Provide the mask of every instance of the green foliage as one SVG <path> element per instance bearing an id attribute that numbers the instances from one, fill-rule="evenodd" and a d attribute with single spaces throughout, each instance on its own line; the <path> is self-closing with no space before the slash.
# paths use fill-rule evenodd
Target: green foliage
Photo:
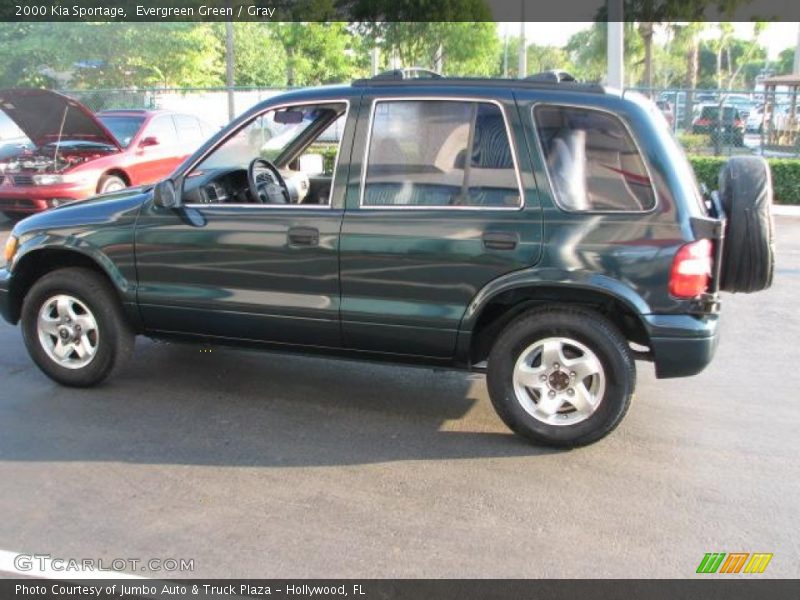
<path id="1" fill-rule="evenodd" d="M 712 146 L 710 136 L 706 134 L 700 134 L 682 133 L 678 135 L 678 141 L 687 153 L 696 153 L 700 151 L 707 150 Z"/>
<path id="2" fill-rule="evenodd" d="M 772 173 L 775 201 L 784 204 L 800 204 L 800 159 L 775 159 L 767 159 Z M 710 189 L 717 189 L 719 171 L 728 159 L 724 157 L 702 156 L 690 156 L 689 159 L 699 182 L 704 183 Z"/>
<path id="3" fill-rule="evenodd" d="M 777 75 L 787 74 L 791 74 L 793 70 L 795 50 L 795 48 L 791 47 L 783 50 L 780 53 L 777 60 L 777 64 L 772 63 L 776 67 Z"/>
<path id="4" fill-rule="evenodd" d="M 488 22 L 416 22 L 388 22 L 362 23 L 358 28 L 369 44 L 374 44 L 381 49 L 384 68 L 388 68 L 390 56 L 396 55 L 401 65 L 408 67 L 415 66 L 433 69 L 440 65 L 444 74 L 451 75 L 489 76 L 498 74 L 497 57 L 502 50 L 495 23 Z"/>

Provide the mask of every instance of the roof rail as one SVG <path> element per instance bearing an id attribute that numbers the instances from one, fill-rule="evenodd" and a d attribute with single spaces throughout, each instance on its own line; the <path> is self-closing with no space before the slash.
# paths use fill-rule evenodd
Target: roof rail
<path id="1" fill-rule="evenodd" d="M 553 69 L 530 75 L 525 78 L 525 80 L 530 81 L 561 83 L 565 82 L 574 83 L 578 81 L 575 77 L 566 71 L 563 70 Z"/>
<path id="2" fill-rule="evenodd" d="M 552 90 L 559 89 L 589 93 L 603 94 L 607 91 L 602 85 L 594 83 L 584 83 L 566 80 L 556 81 L 552 78 L 547 79 L 531 78 L 521 79 L 499 78 L 465 77 L 454 77 L 402 79 L 375 77 L 367 79 L 359 79 L 352 82 L 352 87 L 411 87 L 434 86 L 457 87 L 462 86 L 473 86 L 477 87 L 486 86 L 512 88 L 537 89 L 548 89 Z"/>
<path id="3" fill-rule="evenodd" d="M 401 68 L 384 71 L 372 77 L 372 80 L 397 80 L 420 79 L 440 79 L 444 77 L 439 73 L 431 70 L 418 67 L 411 67 L 407 68 Z"/>

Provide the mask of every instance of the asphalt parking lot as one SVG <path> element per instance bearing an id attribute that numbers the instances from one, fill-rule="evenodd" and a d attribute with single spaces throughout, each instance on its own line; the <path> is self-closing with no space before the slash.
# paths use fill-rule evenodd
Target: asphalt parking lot
<path id="1" fill-rule="evenodd" d="M 81 391 L 61 388 L 44 377 L 29 360 L 18 328 L 0 325 L 0 550 L 77 558 L 194 559 L 193 573 L 138 573 L 156 577 L 689 577 L 706 552 L 770 552 L 775 555 L 763 577 L 800 577 L 797 516 L 800 511 L 800 366 L 798 362 L 800 275 L 800 218 L 779 217 L 776 283 L 767 293 L 724 297 L 723 337 L 715 362 L 703 374 L 686 380 L 655 381 L 651 365 L 639 363 L 638 393 L 630 412 L 614 435 L 592 446 L 568 452 L 532 447 L 510 434 L 492 411 L 483 379 L 476 375 L 269 354 L 138 341 L 135 360 L 123 374 L 102 388 Z M 10 225 L 0 221 L 0 242 L 6 238 Z"/>

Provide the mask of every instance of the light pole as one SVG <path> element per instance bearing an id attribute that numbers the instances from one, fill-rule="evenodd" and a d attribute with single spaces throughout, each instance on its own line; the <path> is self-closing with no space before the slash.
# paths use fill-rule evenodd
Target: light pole
<path id="1" fill-rule="evenodd" d="M 525 0 L 521 0 L 521 11 L 520 34 L 519 61 L 518 70 L 518 77 L 521 79 L 527 77 L 527 54 L 526 43 L 525 28 L 526 24 L 525 19 Z"/>
<path id="2" fill-rule="evenodd" d="M 607 84 L 611 87 L 622 90 L 624 86 L 624 29 L 622 0 L 608 0 L 607 46 Z"/>
<path id="3" fill-rule="evenodd" d="M 793 73 L 796 75 L 800 75 L 800 23 L 798 23 L 798 35 L 796 47 L 794 56 Z"/>
<path id="4" fill-rule="evenodd" d="M 233 120 L 235 116 L 234 83 L 234 39 L 233 24 L 231 20 L 225 20 L 226 42 L 226 80 L 229 122 Z M 230 2 L 226 3 L 230 6 Z"/>

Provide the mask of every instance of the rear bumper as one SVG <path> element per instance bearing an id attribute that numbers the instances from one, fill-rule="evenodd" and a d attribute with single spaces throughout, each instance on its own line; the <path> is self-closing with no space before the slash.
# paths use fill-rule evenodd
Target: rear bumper
<path id="1" fill-rule="evenodd" d="M 717 346 L 719 336 L 718 332 L 719 314 L 702 316 L 680 315 L 645 315 L 645 325 L 648 330 L 657 378 L 670 378 L 690 376 L 700 373 L 713 359 Z"/>

